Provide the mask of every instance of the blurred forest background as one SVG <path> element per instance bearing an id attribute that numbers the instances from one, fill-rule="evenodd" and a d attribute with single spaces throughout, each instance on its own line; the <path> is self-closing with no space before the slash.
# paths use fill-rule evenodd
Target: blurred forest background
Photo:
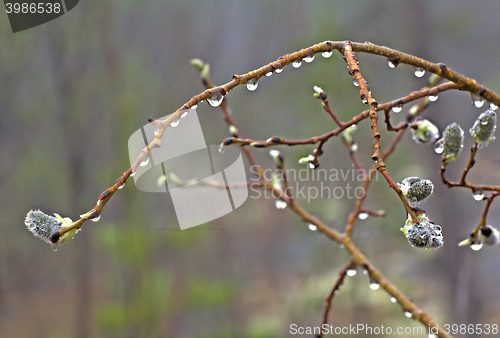
<path id="1" fill-rule="evenodd" d="M 129 167 L 127 139 L 152 117 L 168 115 L 203 89 L 197 72 L 188 62 L 196 56 L 211 64 L 212 81 L 220 84 L 289 53 L 325 40 L 370 41 L 442 63 L 500 93 L 500 2 L 495 0 L 395 1 L 241 1 L 84 1 L 63 17 L 41 26 L 12 35 L 6 14 L 0 11 L 0 337 L 288 337 L 290 324 L 319 326 L 325 297 L 349 257 L 337 244 L 310 230 L 289 210 L 277 210 L 272 199 L 249 199 L 239 209 L 211 223 L 181 232 L 168 194 L 142 193 L 130 182 L 111 199 L 98 223 L 88 222 L 72 241 L 53 253 L 49 246 L 31 235 L 24 226 L 25 213 L 34 208 L 74 219 L 94 206 L 98 195 Z M 443 188 L 438 177 L 440 159 L 429 146 L 416 145 L 408 133 L 386 165 L 395 182 L 412 175 L 432 179 L 436 186 L 434 195 L 422 206 L 444 230 L 445 247 L 435 251 L 412 248 L 399 230 L 406 218 L 402 206 L 381 177 L 372 187 L 365 207 L 387 211 L 387 218 L 359 221 L 353 239 L 373 263 L 438 323 L 500 324 L 500 290 L 499 247 L 485 248 L 478 252 L 456 246 L 478 223 L 485 202 L 474 202 L 469 191 Z M 253 94 L 242 87 L 231 92 L 227 99 L 243 136 L 260 140 L 275 135 L 290 139 L 308 138 L 336 127 L 312 93 L 313 85 L 321 86 L 328 94 L 332 108 L 344 122 L 365 109 L 338 52 L 327 60 L 318 55 L 314 62 L 263 79 Z M 385 291 L 370 291 L 367 276 L 360 273 L 346 281 L 333 303 L 330 322 L 337 326 L 362 323 L 373 326 L 422 326 L 404 316 L 399 305 L 391 303 Z M 359 54 L 361 69 L 379 103 L 395 99 L 426 85 L 427 75 L 422 79 L 414 78 L 411 67 L 401 65 L 392 71 L 384 58 Z M 445 92 L 423 114 L 441 129 L 455 120 L 467 131 L 481 111 L 473 107 L 468 93 Z M 318 199 L 302 205 L 333 227 L 342 230 L 355 200 Z M 499 139 L 477 155 L 478 162 L 468 177 L 476 183 L 499 184 Z M 218 144 L 229 134 L 220 111 L 201 103 L 198 112 L 208 144 Z M 350 169 L 347 151 L 338 140 L 331 140 L 325 147 L 321 168 Z M 367 168 L 371 165 L 372 139 L 368 121 L 362 122 L 356 135 L 361 161 Z M 312 152 L 313 146 L 281 148 L 290 168 L 302 169 L 296 160 Z M 456 181 L 467 160 L 472 139 L 467 132 L 463 154 L 447 170 L 448 177 Z M 496 227 L 500 222 L 500 205 L 494 203 L 487 221 Z M 274 167 L 267 150 L 256 151 L 258 161 L 268 168 Z M 384 147 L 392 136 L 384 131 L 381 141 Z M 394 119 L 401 120 L 409 107 Z M 359 182 L 336 182 L 340 186 Z"/>

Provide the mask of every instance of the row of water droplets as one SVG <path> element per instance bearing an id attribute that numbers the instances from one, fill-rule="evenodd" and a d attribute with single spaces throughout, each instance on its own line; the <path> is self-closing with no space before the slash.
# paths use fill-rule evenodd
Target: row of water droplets
<path id="1" fill-rule="evenodd" d="M 219 107 L 225 97 L 219 92 L 207 99 L 207 103 L 212 107 Z M 303 59 L 296 60 L 292 62 L 292 67 L 299 68 L 302 64 L 302 60 L 310 64 L 315 58 L 315 54 L 304 57 Z M 253 78 L 248 81 L 245 85 L 246 89 L 252 92 L 258 88 L 258 79 Z M 278 209 L 282 209 L 286 208 L 286 202 L 279 200 L 275 202 Z M 325 58 L 332 57 L 333 51 L 325 51 L 320 54 Z M 176 120 L 169 125 L 172 127 L 176 127 L 180 121 Z M 219 152 L 223 153 L 228 146 L 221 145 Z M 274 73 L 279 74 L 283 71 L 283 68 L 278 68 L 274 70 Z M 273 73 L 273 70 L 265 74 L 266 77 L 270 77 Z M 195 109 L 196 107 L 194 106 L 191 108 Z M 314 168 L 314 164 L 310 164 Z M 183 115 L 181 118 L 185 116 Z"/>
<path id="2" fill-rule="evenodd" d="M 350 277 L 356 276 L 357 272 L 357 268 L 355 267 L 351 267 L 346 270 L 346 275 Z M 371 278 L 370 279 L 370 284 L 369 286 L 371 290 L 377 290 L 380 288 L 380 284 Z M 413 316 L 412 312 L 408 311 L 404 311 L 405 316 L 408 318 L 412 318 Z M 395 297 L 391 297 L 390 300 L 393 303 L 397 303 L 398 301 Z M 434 336 L 436 335 L 430 333 L 429 332 L 428 338 L 436 337 Z M 368 274 L 368 271 L 365 269 L 363 269 L 363 274 Z"/>
<path id="3" fill-rule="evenodd" d="M 378 283 L 370 277 L 370 282 L 369 286 L 371 290 L 377 290 L 380 288 L 380 284 Z M 356 275 L 357 274 L 357 270 L 356 267 L 351 267 L 346 270 L 346 275 L 350 277 L 352 277 Z M 368 274 L 368 271 L 365 269 L 363 269 L 363 274 Z"/>
<path id="4" fill-rule="evenodd" d="M 471 93 L 471 100 L 473 105 L 477 108 L 482 108 L 485 102 L 484 98 Z M 425 74 L 425 69 L 418 67 L 413 67 L 414 75 L 418 78 L 422 78 Z M 395 62 L 390 58 L 388 58 L 388 64 L 389 68 L 394 69 L 399 65 Z M 392 108 L 393 113 L 398 113 L 402 111 L 403 105 L 401 104 L 396 106 Z M 429 101 L 434 102 L 438 99 L 438 95 L 428 95 Z M 499 107 L 490 102 L 490 109 L 495 111 Z M 354 83 L 357 87 L 357 83 L 354 79 Z"/>

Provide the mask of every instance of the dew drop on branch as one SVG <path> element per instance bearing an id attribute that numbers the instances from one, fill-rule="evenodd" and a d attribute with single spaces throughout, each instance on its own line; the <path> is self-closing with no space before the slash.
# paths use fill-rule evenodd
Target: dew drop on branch
<path id="1" fill-rule="evenodd" d="M 143 167 L 148 165 L 149 161 L 149 157 L 147 158 L 139 164 L 141 165 L 139 166 L 143 166 Z"/>
<path id="2" fill-rule="evenodd" d="M 257 89 L 258 85 L 258 83 L 256 79 L 250 79 L 245 85 L 246 89 L 250 91 L 255 91 Z"/>
<path id="3" fill-rule="evenodd" d="M 412 317 L 412 313 L 408 311 L 405 311 L 405 315 L 407 318 L 411 318 Z"/>
<path id="4" fill-rule="evenodd" d="M 283 70 L 282 68 L 278 68 L 277 70 L 276 68 L 274 72 L 277 74 L 281 73 Z"/>
<path id="5" fill-rule="evenodd" d="M 434 150 L 437 154 L 442 154 L 444 150 L 444 139 L 440 139 L 435 143 Z"/>
<path id="6" fill-rule="evenodd" d="M 498 106 L 493 103 L 490 103 L 490 106 L 489 106 L 491 110 L 497 110 L 498 108 Z"/>
<path id="7" fill-rule="evenodd" d="M 433 102 L 437 101 L 438 97 L 437 95 L 429 95 L 428 97 L 429 101 Z"/>
<path id="8" fill-rule="evenodd" d="M 355 87 L 359 87 L 359 84 L 355 77 L 353 77 L 353 84 Z"/>
<path id="9" fill-rule="evenodd" d="M 483 244 L 481 243 L 473 243 L 475 244 L 471 244 L 470 247 L 473 251 L 478 251 L 482 248 Z"/>
<path id="10" fill-rule="evenodd" d="M 397 303 L 397 299 L 395 297 L 391 297 L 390 300 L 392 303 Z"/>
<path id="11" fill-rule="evenodd" d="M 136 172 L 134 170 L 130 175 L 129 177 L 131 177 L 135 176 Z"/>
<path id="12" fill-rule="evenodd" d="M 325 51 L 321 53 L 322 57 L 327 58 L 331 57 L 333 53 L 333 51 Z"/>
<path id="13" fill-rule="evenodd" d="M 180 117 L 180 118 L 184 118 L 188 115 L 188 111 L 186 111 L 183 113 L 182 114 Z"/>
<path id="14" fill-rule="evenodd" d="M 310 63 L 314 60 L 315 56 L 316 55 L 312 55 L 304 57 L 304 59 L 303 59 L 305 62 Z"/>
<path id="15" fill-rule="evenodd" d="M 220 143 L 219 150 L 218 148 L 219 153 L 224 153 L 226 150 L 228 146 L 222 143 L 221 145 Z"/>
<path id="16" fill-rule="evenodd" d="M 100 219 L 101 215 L 100 215 L 96 217 L 91 219 L 91 221 L 96 222 L 98 222 Z"/>
<path id="17" fill-rule="evenodd" d="M 308 163 L 310 169 L 315 169 L 316 167 L 316 165 L 314 163 L 310 162 L 309 161 L 309 165 Z"/>
<path id="18" fill-rule="evenodd" d="M 471 93 L 471 100 L 473 105 L 477 108 L 481 108 L 484 104 L 485 102 L 483 98 L 475 95 L 476 94 Z"/>
<path id="19" fill-rule="evenodd" d="M 212 96 L 213 97 L 207 98 L 207 102 L 210 106 L 214 107 L 218 107 L 222 102 L 224 98 L 224 97 L 221 93 L 217 93 Z"/>
<path id="20" fill-rule="evenodd" d="M 302 63 L 301 60 L 297 60 L 292 62 L 292 67 L 297 68 L 299 68 L 300 67 Z"/>
<path id="21" fill-rule="evenodd" d="M 199 105 L 195 104 L 190 108 L 193 109 L 197 109 L 197 106 Z"/>
<path id="22" fill-rule="evenodd" d="M 402 111 L 403 107 L 403 105 L 399 104 L 397 105 L 393 107 L 392 106 L 392 111 L 395 113 L 400 113 Z"/>
<path id="23" fill-rule="evenodd" d="M 272 71 L 267 73 L 266 72 L 265 76 L 268 77 L 272 76 L 273 72 Z"/>
<path id="24" fill-rule="evenodd" d="M 484 193 L 482 189 L 477 189 L 479 190 L 474 190 L 472 196 L 475 201 L 481 201 L 484 197 Z"/>
<path id="25" fill-rule="evenodd" d="M 437 338 L 437 336 L 435 334 L 431 333 L 430 332 L 427 336 L 427 338 Z"/>
<path id="26" fill-rule="evenodd" d="M 174 128 L 178 126 L 180 122 L 180 119 L 177 119 L 175 120 L 170 123 L 170 127 Z"/>
<path id="27" fill-rule="evenodd" d="M 388 58 L 388 64 L 389 68 L 394 69 L 397 67 L 397 64 L 393 63 L 390 58 L 389 60 Z"/>
<path id="28" fill-rule="evenodd" d="M 282 200 L 276 200 L 275 204 L 276 208 L 281 210 L 286 208 L 287 206 L 287 202 L 286 202 Z"/>
<path id="29" fill-rule="evenodd" d="M 352 277 L 356 275 L 357 273 L 357 269 L 353 268 L 351 268 L 346 271 L 347 276 Z"/>
<path id="30" fill-rule="evenodd" d="M 125 185 L 125 183 L 124 183 L 118 187 L 118 189 L 122 189 Z"/>
<path id="31" fill-rule="evenodd" d="M 317 226 L 311 223 L 309 223 L 308 226 L 309 230 L 314 231 L 318 230 L 317 229 Z"/>
<path id="32" fill-rule="evenodd" d="M 378 290 L 380 288 L 380 284 L 374 281 L 372 281 L 369 286 L 371 290 Z"/>
<path id="33" fill-rule="evenodd" d="M 425 74 L 425 70 L 422 68 L 418 67 L 414 67 L 413 70 L 414 71 L 414 75 L 418 78 L 420 78 L 424 76 Z"/>
<path id="34" fill-rule="evenodd" d="M 369 215 L 367 214 L 369 213 L 363 212 L 362 212 L 358 214 L 358 218 L 361 220 L 363 220 L 367 219 Z"/>

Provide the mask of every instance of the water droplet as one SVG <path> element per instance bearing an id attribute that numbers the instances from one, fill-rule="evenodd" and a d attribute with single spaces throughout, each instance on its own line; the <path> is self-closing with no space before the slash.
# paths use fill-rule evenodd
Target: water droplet
<path id="1" fill-rule="evenodd" d="M 267 73 L 266 72 L 265 76 L 268 77 L 272 76 L 273 72 L 272 71 Z"/>
<path id="2" fill-rule="evenodd" d="M 216 93 L 211 97 L 207 99 L 207 103 L 211 106 L 214 107 L 218 107 L 222 102 L 224 98 L 224 96 L 220 93 Z"/>
<path id="3" fill-rule="evenodd" d="M 483 98 L 481 97 L 476 96 L 475 94 L 471 93 L 471 97 L 472 103 L 476 108 L 481 108 L 484 104 L 485 102 Z"/>
<path id="4" fill-rule="evenodd" d="M 394 69 L 397 67 L 397 64 L 393 63 L 389 58 L 388 60 L 388 64 L 389 68 Z"/>
<path id="5" fill-rule="evenodd" d="M 437 95 L 429 95 L 428 97 L 429 101 L 433 102 L 437 101 L 438 97 Z"/>
<path id="6" fill-rule="evenodd" d="M 228 146 L 222 143 L 221 145 L 220 143 L 219 150 L 218 148 L 219 153 L 224 153 L 226 150 Z"/>
<path id="7" fill-rule="evenodd" d="M 475 244 L 471 244 L 470 247 L 471 249 L 475 251 L 479 251 L 482 248 L 483 244 L 481 243 L 473 243 Z"/>
<path id="8" fill-rule="evenodd" d="M 316 55 L 312 55 L 304 57 L 304 59 L 303 59 L 305 62 L 310 63 L 314 60 L 315 56 Z"/>
<path id="9" fill-rule="evenodd" d="M 437 338 L 438 336 L 434 334 L 430 333 L 427 335 L 427 338 Z"/>
<path id="10" fill-rule="evenodd" d="M 258 85 L 257 79 L 250 79 L 245 85 L 246 89 L 250 91 L 255 91 L 257 89 Z"/>
<path id="11" fill-rule="evenodd" d="M 353 277 L 354 276 L 357 274 L 357 269 L 353 268 L 351 268 L 346 271 L 347 276 Z"/>
<path id="12" fill-rule="evenodd" d="M 160 129 L 155 129 L 154 131 L 154 135 L 157 136 L 160 131 Z"/>
<path id="13" fill-rule="evenodd" d="M 442 154 L 444 150 L 444 139 L 440 139 L 435 143 L 434 150 L 437 154 Z"/>
<path id="14" fill-rule="evenodd" d="M 397 303 L 397 299 L 395 297 L 391 297 L 390 300 L 392 303 Z"/>
<path id="15" fill-rule="evenodd" d="M 125 183 L 124 183 L 118 187 L 118 189 L 122 189 L 125 185 Z"/>
<path id="16" fill-rule="evenodd" d="M 292 63 L 292 67 L 297 68 L 299 68 L 300 67 L 302 63 L 301 64 L 301 60 L 297 60 L 293 62 Z"/>
<path id="17" fill-rule="evenodd" d="M 178 119 L 176 120 L 175 120 L 170 123 L 170 127 L 174 128 L 178 126 L 180 122 L 180 120 Z"/>
<path id="18" fill-rule="evenodd" d="M 498 106 L 493 103 L 490 103 L 489 108 L 492 110 L 497 110 L 498 108 Z"/>
<path id="19" fill-rule="evenodd" d="M 190 108 L 193 109 L 197 109 L 197 106 L 199 105 L 195 104 Z"/>
<path id="20" fill-rule="evenodd" d="M 340 249 L 344 249 L 345 247 L 345 245 L 341 244 L 339 245 Z"/>
<path id="21" fill-rule="evenodd" d="M 100 219 L 101 215 L 100 215 L 96 217 L 91 219 L 91 221 L 96 222 L 98 222 Z"/>
<path id="22" fill-rule="evenodd" d="M 309 168 L 311 169 L 315 169 L 316 167 L 314 163 L 310 162 L 309 163 Z"/>
<path id="23" fill-rule="evenodd" d="M 359 87 L 359 83 L 357 81 L 355 77 L 353 77 L 353 84 L 355 87 Z"/>
<path id="24" fill-rule="evenodd" d="M 425 70 L 422 68 L 417 67 L 413 67 L 414 75 L 419 78 L 423 77 L 425 74 Z"/>
<path id="25" fill-rule="evenodd" d="M 147 158 L 142 162 L 141 161 L 140 166 L 147 166 L 149 162 L 149 157 Z"/>
<path id="26" fill-rule="evenodd" d="M 362 270 L 363 274 L 367 275 L 368 274 L 368 270 L 364 269 L 363 268 L 363 272 Z"/>
<path id="27" fill-rule="evenodd" d="M 276 200 L 275 204 L 276 208 L 281 210 L 286 208 L 287 206 L 287 202 L 286 202 L 282 200 Z"/>
<path id="28" fill-rule="evenodd" d="M 188 111 L 184 111 L 186 112 L 182 113 L 183 114 L 179 117 L 184 118 L 188 115 Z"/>
<path id="29" fill-rule="evenodd" d="M 325 58 L 328 58 L 332 56 L 333 52 L 334 51 L 325 51 L 320 54 Z"/>
<path id="30" fill-rule="evenodd" d="M 481 123 L 481 125 L 486 125 L 490 122 L 487 120 L 483 120 L 479 123 Z"/>
<path id="31" fill-rule="evenodd" d="M 368 101 L 364 95 L 362 95 L 361 98 L 363 104 L 368 104 Z"/>
<path id="32" fill-rule="evenodd" d="M 397 105 L 393 107 L 392 106 L 392 111 L 395 113 L 400 113 L 402 111 L 403 107 L 403 105 L 401 104 L 399 104 Z"/>
<path id="33" fill-rule="evenodd" d="M 409 318 L 413 317 L 412 316 L 412 313 L 408 311 L 405 311 L 405 316 Z"/>
<path id="34" fill-rule="evenodd" d="M 358 214 L 358 218 L 361 220 L 364 220 L 368 218 L 369 214 L 365 212 L 362 212 Z"/>
<path id="35" fill-rule="evenodd" d="M 484 197 L 484 193 L 482 189 L 480 189 L 473 191 L 473 192 L 472 196 L 474 200 L 479 201 L 481 201 Z"/>
<path id="36" fill-rule="evenodd" d="M 356 152 L 358 149 L 358 145 L 357 143 L 353 143 L 351 146 L 351 150 L 354 152 Z"/>
<path id="37" fill-rule="evenodd" d="M 131 177 L 135 176 L 136 172 L 134 170 L 130 175 L 129 177 Z"/>
<path id="38" fill-rule="evenodd" d="M 284 70 L 282 68 L 278 68 L 277 70 L 276 68 L 274 72 L 278 74 L 282 72 Z"/>
<path id="39" fill-rule="evenodd" d="M 317 226 L 311 223 L 309 223 L 308 226 L 309 230 L 314 231 L 318 230 L 317 229 Z"/>
<path id="40" fill-rule="evenodd" d="M 369 286 L 371 290 L 378 290 L 380 288 L 380 284 L 379 284 L 376 282 L 370 282 L 370 285 Z"/>

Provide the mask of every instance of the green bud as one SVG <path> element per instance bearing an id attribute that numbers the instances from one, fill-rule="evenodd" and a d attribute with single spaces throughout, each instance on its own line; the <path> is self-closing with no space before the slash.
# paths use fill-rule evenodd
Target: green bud
<path id="1" fill-rule="evenodd" d="M 494 133 L 496 129 L 496 113 L 492 110 L 488 110 L 479 115 L 479 116 L 470 130 L 470 134 L 474 137 L 479 149 L 486 146 L 495 139 Z"/>
<path id="2" fill-rule="evenodd" d="M 203 68 L 205 64 L 204 63 L 201 59 L 195 58 L 190 60 L 190 64 L 196 68 L 197 70 L 202 71 Z"/>
<path id="3" fill-rule="evenodd" d="M 208 79 L 210 75 L 210 68 L 209 64 L 204 64 L 203 69 L 202 67 L 200 75 L 202 79 Z"/>
<path id="4" fill-rule="evenodd" d="M 417 114 L 419 110 L 419 106 L 418 105 L 414 105 L 410 108 L 408 113 L 412 116 L 418 115 Z"/>
<path id="5" fill-rule="evenodd" d="M 415 206 L 430 196 L 433 192 L 434 187 L 433 183 L 429 180 L 416 177 L 407 177 L 398 185 L 401 189 L 403 196 L 405 196 L 408 202 L 411 206 Z"/>
<path id="6" fill-rule="evenodd" d="M 168 180 L 167 179 L 166 175 L 160 175 L 157 180 L 157 186 L 162 186 L 166 184 L 164 183 Z"/>
<path id="7" fill-rule="evenodd" d="M 237 127 L 233 126 L 235 125 L 231 125 L 230 124 L 229 129 L 230 134 L 235 135 L 233 134 L 238 134 L 238 130 Z"/>
<path id="8" fill-rule="evenodd" d="M 453 123 L 448 125 L 443 133 L 443 138 L 437 142 L 436 141 L 435 152 L 442 153 L 446 163 L 457 158 L 461 151 L 463 147 L 464 135 L 464 131 L 457 123 Z"/>
<path id="9" fill-rule="evenodd" d="M 428 120 L 427 119 L 416 121 L 417 127 L 416 129 L 411 129 L 414 142 L 425 144 L 426 143 L 431 143 L 435 141 L 439 136 L 439 129 L 432 123 Z"/>
<path id="10" fill-rule="evenodd" d="M 275 150 L 277 149 L 273 149 L 269 151 L 270 156 L 272 157 L 274 161 L 278 168 L 281 168 L 283 165 L 283 157 L 280 152 L 281 151 Z"/>
<path id="11" fill-rule="evenodd" d="M 55 217 L 46 214 L 39 210 L 30 210 L 25 219 L 25 224 L 30 232 L 32 232 L 34 236 L 38 237 L 45 242 L 50 244 L 53 250 L 57 250 L 57 245 L 64 243 L 72 239 L 79 229 L 74 229 L 67 232 L 61 237 L 57 236 L 57 240 L 54 244 L 51 240 L 55 234 L 62 230 L 67 228 L 73 224 L 73 221 L 69 218 L 64 218 L 55 213 Z"/>
<path id="12" fill-rule="evenodd" d="M 413 222 L 411 215 L 409 215 L 404 227 L 400 229 L 405 235 L 409 243 L 413 246 L 421 248 L 431 248 L 436 249 L 442 246 L 444 243 L 441 226 L 434 224 L 434 222 L 430 221 L 425 212 L 420 212 L 422 213 L 417 213 L 418 224 Z"/>
<path id="13" fill-rule="evenodd" d="M 355 123 L 344 130 L 341 135 L 349 145 L 353 143 L 353 135 L 357 129 L 357 125 Z"/>
<path id="14" fill-rule="evenodd" d="M 306 164 L 314 160 L 314 156 L 313 155 L 309 155 L 306 157 L 302 157 L 304 158 L 299 159 L 298 163 L 301 164 Z"/>

